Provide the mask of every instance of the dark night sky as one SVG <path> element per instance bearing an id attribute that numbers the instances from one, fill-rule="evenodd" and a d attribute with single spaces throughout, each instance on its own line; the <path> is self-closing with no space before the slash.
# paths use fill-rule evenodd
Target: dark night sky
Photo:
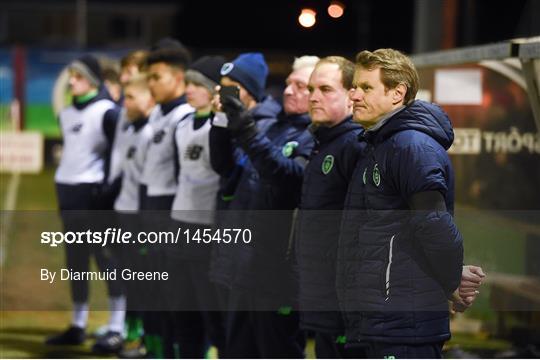
<path id="1" fill-rule="evenodd" d="M 330 0 L 220 1 L 184 1 L 184 9 L 178 17 L 176 36 L 190 46 L 198 48 L 256 48 L 294 51 L 299 53 L 316 52 L 320 54 L 336 52 L 353 52 L 362 48 L 394 47 L 410 53 L 413 47 L 414 10 L 415 0 L 390 1 L 362 0 L 341 0 L 346 6 L 345 16 L 337 20 L 330 18 L 325 11 Z M 476 0 L 457 0 L 458 10 L 456 36 L 456 47 L 500 41 L 520 36 L 531 36 L 532 15 L 527 13 L 527 9 L 530 5 L 527 0 L 498 1 Z M 300 9 L 305 6 L 315 8 L 318 13 L 316 26 L 310 29 L 301 28 L 296 22 Z"/>
<path id="2" fill-rule="evenodd" d="M 135 40 L 130 40 L 128 35 L 135 33 L 134 27 L 126 25 L 130 21 L 129 8 L 135 4 L 143 4 L 151 7 L 174 3 L 180 9 L 177 14 L 173 14 L 174 24 L 171 36 L 179 39 L 193 49 L 216 49 L 273 51 L 279 53 L 297 54 L 314 53 L 321 55 L 338 54 L 353 54 L 362 49 L 374 49 L 384 47 L 393 47 L 412 54 L 414 48 L 415 7 L 419 1 L 432 7 L 435 0 L 338 0 L 345 4 L 345 15 L 338 19 L 331 19 L 325 11 L 331 0 L 125 0 L 87 0 L 89 7 L 98 7 L 104 4 L 117 13 L 111 26 L 111 40 L 109 44 L 103 36 L 88 40 L 88 46 L 121 46 L 129 43 L 135 46 L 146 46 L 150 44 L 134 44 Z M 512 0 L 502 1 L 480 0 L 443 0 L 454 2 L 457 7 L 455 37 L 455 47 L 484 44 L 513 38 L 540 35 L 540 0 Z M 21 41 L 30 45 L 77 45 L 74 33 L 76 19 L 62 18 L 62 24 L 57 23 L 59 18 L 49 12 L 43 16 L 40 31 L 53 31 L 53 36 L 43 36 L 23 31 L 18 35 L 19 24 L 15 23 L 4 41 Z M 310 7 L 317 11 L 317 23 L 312 29 L 301 28 L 296 20 L 302 7 Z M 3 2 L 21 4 L 35 2 L 43 7 L 61 3 L 74 12 L 75 0 L 0 0 L 0 9 Z M 432 24 L 436 31 L 438 20 L 434 20 Z M 142 28 L 140 17 L 137 25 Z M 436 15 L 427 19 L 438 19 Z"/>
<path id="3" fill-rule="evenodd" d="M 178 36 L 191 46 L 224 48 L 233 47 L 247 48 L 258 47 L 270 49 L 305 52 L 314 51 L 341 52 L 371 45 L 378 46 L 410 47 L 412 42 L 412 24 L 413 8 L 411 0 L 397 2 L 393 11 L 385 15 L 381 14 L 383 8 L 379 5 L 371 6 L 369 20 L 369 35 L 358 39 L 359 25 L 356 12 L 364 10 L 363 4 L 367 1 L 341 1 L 346 4 L 345 14 L 339 19 L 331 19 L 325 11 L 329 1 L 291 1 L 251 1 L 242 6 L 235 2 L 222 1 L 209 3 L 204 1 L 188 2 L 179 18 L 178 27 Z M 317 10 L 317 23 L 313 28 L 305 29 L 298 25 L 297 18 L 303 5 Z M 391 30 L 383 24 L 394 23 L 405 30 L 391 34 Z M 212 29 L 203 31 L 192 30 L 206 26 Z M 374 21 L 384 16 L 384 21 Z M 213 28 L 211 24 L 220 24 Z M 230 3 L 235 4 L 233 9 Z"/>

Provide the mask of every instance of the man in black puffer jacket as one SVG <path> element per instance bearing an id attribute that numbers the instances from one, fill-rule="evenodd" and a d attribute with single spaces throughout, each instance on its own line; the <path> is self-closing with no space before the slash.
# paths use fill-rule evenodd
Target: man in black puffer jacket
<path id="1" fill-rule="evenodd" d="M 304 173 L 301 202 L 296 224 L 296 253 L 299 277 L 299 302 L 301 313 L 301 328 L 315 332 L 315 353 L 318 358 L 356 358 L 363 356 L 359 353 L 344 349 L 344 328 L 343 317 L 339 310 L 335 285 L 337 248 L 341 216 L 349 181 L 364 143 L 359 142 L 357 138 L 363 128 L 351 121 L 351 109 L 348 93 L 353 81 L 354 63 L 338 55 L 320 59 L 309 79 L 309 105 L 311 121 L 310 129 L 315 139 L 315 145 Z"/>
<path id="2" fill-rule="evenodd" d="M 381 49 L 374 52 L 364 51 L 357 55 L 353 89 L 350 95 L 353 105 L 353 119 L 367 128 L 362 137 L 366 145 L 352 178 L 345 205 L 338 255 L 338 295 L 342 308 L 346 311 L 347 337 L 349 341 L 364 344 L 370 358 L 392 357 L 440 358 L 443 343 L 450 338 L 448 301 L 460 283 L 463 260 L 462 238 L 452 218 L 454 198 L 454 177 L 452 165 L 446 151 L 453 142 L 453 130 L 448 116 L 436 105 L 414 100 L 418 86 L 418 75 L 411 60 L 396 50 Z"/>
<path id="3" fill-rule="evenodd" d="M 214 157 L 213 167 L 230 179 L 236 168 L 242 167 L 236 186 L 229 199 L 228 212 L 222 212 L 220 223 L 227 227 L 249 229 L 253 232 L 253 242 L 245 246 L 219 246 L 212 260 L 211 276 L 214 281 L 225 286 L 228 291 L 226 320 L 227 336 L 226 355 L 237 358 L 274 358 L 278 357 L 301 358 L 304 353 L 305 339 L 298 325 L 298 312 L 292 311 L 297 283 L 293 272 L 290 236 L 293 218 L 292 213 L 299 203 L 304 166 L 313 146 L 313 139 L 307 129 L 310 120 L 305 111 L 290 108 L 285 101 L 284 111 L 275 112 L 270 126 L 262 128 L 254 113 L 249 107 L 250 101 L 242 101 L 243 94 L 250 94 L 254 100 L 262 101 L 264 93 L 264 81 L 268 70 L 261 53 L 250 53 L 241 55 L 231 63 L 224 64 L 222 71 L 221 86 L 240 86 L 240 100 L 230 96 L 219 97 L 228 121 L 226 129 L 219 129 L 214 122 L 210 140 L 227 146 L 216 147 L 221 154 Z M 264 80 L 255 86 L 253 73 L 264 74 Z M 311 68 L 292 70 L 298 79 L 299 72 L 310 74 Z M 236 163 L 231 161 L 233 152 L 230 145 L 235 145 Z M 284 94 L 286 99 L 293 88 L 288 86 Z M 232 138 L 227 144 L 224 134 Z M 290 75 L 288 81 L 296 78 Z"/>

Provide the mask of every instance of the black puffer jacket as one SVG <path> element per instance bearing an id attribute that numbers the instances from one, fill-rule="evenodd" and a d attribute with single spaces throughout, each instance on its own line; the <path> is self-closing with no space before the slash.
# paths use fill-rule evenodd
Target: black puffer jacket
<path id="1" fill-rule="evenodd" d="M 218 197 L 218 212 L 216 216 L 216 226 L 223 228 L 236 228 L 243 229 L 247 227 L 245 218 L 248 207 L 249 198 L 260 191 L 258 182 L 250 180 L 256 172 L 250 162 L 248 156 L 236 142 L 228 129 L 216 126 L 212 126 L 210 133 L 211 150 L 210 159 L 213 169 L 221 175 Z M 232 286 L 234 275 L 234 269 L 236 265 L 235 253 L 243 250 L 222 244 L 212 247 L 212 252 L 210 268 L 210 277 L 212 281 L 228 288 Z M 261 136 L 266 133 L 271 126 L 276 123 L 277 117 L 281 110 L 281 105 L 268 95 L 264 100 L 250 111 L 257 125 L 258 132 Z"/>
<path id="2" fill-rule="evenodd" d="M 383 122 L 382 127 L 366 131 L 363 136 L 368 145 L 355 170 L 346 202 L 340 239 L 338 261 L 338 294 L 341 306 L 347 313 L 348 341 L 370 341 L 394 343 L 423 343 L 444 341 L 450 337 L 447 299 L 459 285 L 463 256 L 462 238 L 453 221 L 454 181 L 453 169 L 446 151 L 453 142 L 453 132 L 449 118 L 437 105 L 416 101 Z M 443 195 L 447 210 L 411 211 L 409 205 L 412 195 L 436 190 Z"/>
<path id="3" fill-rule="evenodd" d="M 307 329 L 329 333 L 343 333 L 344 327 L 335 289 L 337 250 L 341 217 L 349 182 L 364 143 L 357 141 L 358 134 L 364 130 L 347 118 L 335 127 L 312 127 L 316 145 L 304 173 L 301 202 L 296 225 L 296 254 L 300 285 L 299 298 L 302 326 Z"/>
<path id="4" fill-rule="evenodd" d="M 306 114 L 288 116 L 282 113 L 278 117 L 278 121 L 269 128 L 266 134 L 259 134 L 249 142 L 241 145 L 249 159 L 246 166 L 244 175 L 240 180 L 231 209 L 246 210 L 243 226 L 251 228 L 253 233 L 253 242 L 249 246 L 237 247 L 235 255 L 235 271 L 233 279 L 233 286 L 248 289 L 260 305 L 256 305 L 259 310 L 269 310 L 285 305 L 292 306 L 297 289 L 297 278 L 293 272 L 292 239 L 292 229 L 293 211 L 298 207 L 305 164 L 314 144 L 313 138 L 307 129 L 310 121 Z M 258 189 L 247 193 L 246 189 Z"/>

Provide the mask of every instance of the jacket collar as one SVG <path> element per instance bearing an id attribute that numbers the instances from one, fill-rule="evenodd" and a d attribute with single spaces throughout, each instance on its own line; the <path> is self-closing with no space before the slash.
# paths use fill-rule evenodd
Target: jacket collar
<path id="1" fill-rule="evenodd" d="M 416 100 L 408 105 L 388 114 L 375 126 L 365 132 L 365 140 L 373 144 L 382 143 L 387 139 L 400 132 L 411 130 L 417 131 L 426 134 L 440 144 L 443 148 L 448 149 L 452 144 L 454 137 L 452 125 L 448 116 L 440 106 L 420 100 Z"/>
<path id="2" fill-rule="evenodd" d="M 336 125 L 331 127 L 319 126 L 312 124 L 310 127 L 310 131 L 318 142 L 322 144 L 329 143 L 344 133 L 357 129 L 361 129 L 361 126 L 357 124 L 352 122 L 352 118 L 353 117 L 349 116 Z"/>
<path id="3" fill-rule="evenodd" d="M 107 99 L 112 101 L 112 100 L 105 86 L 101 85 L 98 91 L 98 94 L 92 98 L 84 102 L 77 102 L 74 97 L 73 100 L 73 106 L 78 110 L 82 110 L 88 106 L 100 100 Z"/>
<path id="4" fill-rule="evenodd" d="M 172 111 L 172 110 L 178 106 L 186 103 L 186 99 L 185 94 L 181 96 L 176 98 L 168 102 L 161 104 L 160 104 L 162 115 L 166 115 Z"/>

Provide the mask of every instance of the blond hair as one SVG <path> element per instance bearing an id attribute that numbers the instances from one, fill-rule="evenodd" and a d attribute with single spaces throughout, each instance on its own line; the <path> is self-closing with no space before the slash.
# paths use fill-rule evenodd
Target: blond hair
<path id="1" fill-rule="evenodd" d="M 132 86 L 144 90 L 149 90 L 147 78 L 147 75 L 144 73 L 140 73 L 133 76 L 125 83 L 124 87 Z"/>
<path id="2" fill-rule="evenodd" d="M 361 67 L 367 70 L 381 69 L 381 81 L 384 85 L 386 89 L 393 89 L 400 84 L 406 85 L 407 91 L 404 98 L 404 104 L 408 104 L 415 100 L 419 85 L 419 77 L 416 69 L 409 57 L 396 50 L 387 48 L 388 49 L 378 49 L 373 52 L 365 50 L 358 53 L 356 57 L 356 66 Z"/>

